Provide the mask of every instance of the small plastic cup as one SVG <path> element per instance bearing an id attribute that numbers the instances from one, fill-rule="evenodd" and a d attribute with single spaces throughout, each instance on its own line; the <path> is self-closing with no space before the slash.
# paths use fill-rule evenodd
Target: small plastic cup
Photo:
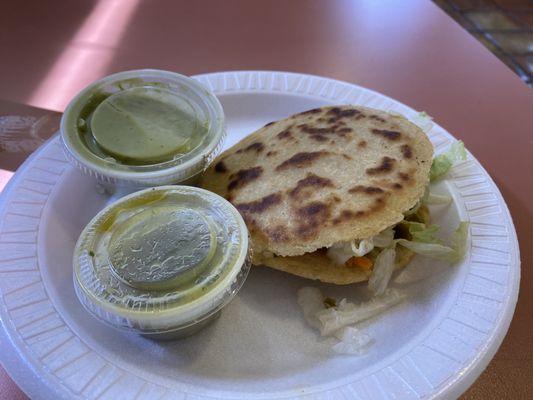
<path id="1" fill-rule="evenodd" d="M 107 188 L 121 188 L 136 189 L 144 187 L 194 182 L 221 150 L 226 135 L 223 109 L 215 95 L 193 79 L 173 72 L 146 69 L 122 72 L 108 76 L 87 86 L 70 102 L 61 119 L 61 138 L 65 154 L 71 163 L 83 173 L 94 177 Z"/>
<path id="2" fill-rule="evenodd" d="M 202 328 L 218 316 L 219 312 L 235 296 L 247 277 L 251 261 L 248 231 L 240 214 L 229 202 L 214 193 L 198 188 L 186 186 L 164 186 L 143 190 L 124 197 L 99 212 L 83 230 L 76 245 L 73 260 L 75 292 L 84 308 L 100 321 L 116 328 L 141 334 L 154 339 L 171 339 L 187 336 Z"/>

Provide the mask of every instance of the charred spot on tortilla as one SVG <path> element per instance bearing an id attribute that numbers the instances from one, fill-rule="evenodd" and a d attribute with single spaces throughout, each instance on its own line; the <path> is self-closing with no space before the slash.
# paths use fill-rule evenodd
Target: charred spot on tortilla
<path id="1" fill-rule="evenodd" d="M 264 144 L 260 142 L 255 142 L 251 144 L 244 149 L 245 152 L 250 151 L 254 151 L 257 153 L 259 153 L 263 151 L 264 149 Z"/>
<path id="2" fill-rule="evenodd" d="M 393 189 L 399 190 L 403 188 L 403 186 L 399 183 L 395 182 L 397 183 L 395 183 L 392 185 Z"/>
<path id="3" fill-rule="evenodd" d="M 329 116 L 328 123 L 334 123 L 344 118 L 349 118 L 354 117 L 357 119 L 364 118 L 365 114 L 358 110 L 354 108 L 348 108 L 342 109 L 339 107 L 334 107 L 327 111 L 326 115 Z"/>
<path id="4" fill-rule="evenodd" d="M 273 193 L 262 198 L 258 200 L 246 203 L 235 204 L 235 206 L 240 212 L 245 214 L 250 213 L 257 214 L 262 213 L 272 207 L 280 203 L 282 199 L 282 195 L 279 193 Z"/>
<path id="5" fill-rule="evenodd" d="M 315 161 L 329 154 L 329 152 L 325 151 L 318 151 L 314 152 L 301 152 L 296 154 L 283 162 L 276 167 L 276 171 L 286 170 L 292 168 L 300 168 L 311 165 Z"/>
<path id="6" fill-rule="evenodd" d="M 330 205 L 323 202 L 315 201 L 295 210 L 298 217 L 298 225 L 296 231 L 297 235 L 304 238 L 309 238 L 316 235 L 321 227 L 330 217 Z"/>
<path id="7" fill-rule="evenodd" d="M 380 165 L 379 165 L 375 167 L 366 169 L 366 173 L 369 175 L 374 175 L 388 173 L 392 171 L 394 164 L 396 160 L 390 157 L 386 156 L 382 158 Z"/>
<path id="8" fill-rule="evenodd" d="M 343 128 L 338 129 L 335 131 L 338 135 L 343 136 L 344 136 L 348 133 L 351 133 L 353 129 L 346 127 Z"/>
<path id="9" fill-rule="evenodd" d="M 257 227 L 257 221 L 254 217 L 249 214 L 244 214 L 243 217 L 244 221 L 245 219 L 246 224 L 249 229 L 253 229 Z"/>
<path id="10" fill-rule="evenodd" d="M 314 218 L 318 215 L 322 215 L 327 212 L 329 212 L 329 205 L 325 203 L 321 202 L 312 202 L 307 205 L 297 209 L 297 215 L 305 219 L 308 218 Z"/>
<path id="11" fill-rule="evenodd" d="M 354 218 L 355 217 L 355 213 L 353 211 L 344 209 L 346 210 L 342 210 L 338 216 L 334 218 L 332 222 L 336 225 L 342 222 L 350 220 Z"/>
<path id="12" fill-rule="evenodd" d="M 369 118 L 376 121 L 383 123 L 384 123 L 387 121 L 381 117 L 377 115 L 370 115 Z"/>
<path id="13" fill-rule="evenodd" d="M 410 146 L 406 144 L 405 144 L 403 145 L 402 145 L 400 149 L 401 149 L 402 155 L 405 157 L 403 158 L 411 159 L 413 154 L 412 155 L 412 150 Z"/>
<path id="14" fill-rule="evenodd" d="M 277 154 L 277 151 L 268 151 L 266 154 L 267 157 L 269 157 L 273 156 Z"/>
<path id="15" fill-rule="evenodd" d="M 311 115 L 312 114 L 320 113 L 322 112 L 322 108 L 316 108 L 301 112 L 292 116 L 293 118 L 299 116 Z"/>
<path id="16" fill-rule="evenodd" d="M 365 211 L 361 210 L 353 211 L 348 209 L 344 209 L 334 218 L 332 222 L 335 225 L 362 217 L 366 214 Z"/>
<path id="17" fill-rule="evenodd" d="M 268 229 L 267 232 L 268 236 L 272 241 L 277 242 L 284 242 L 288 240 L 289 236 L 286 227 L 282 225 L 278 225 L 271 229 Z"/>
<path id="18" fill-rule="evenodd" d="M 299 129 L 304 133 L 310 134 L 313 135 L 319 134 L 324 135 L 331 133 L 332 133 L 332 129 L 328 128 L 321 128 L 309 126 L 308 124 L 301 124 L 296 127 Z"/>
<path id="19" fill-rule="evenodd" d="M 384 193 L 383 189 L 379 187 L 367 186 L 358 185 L 348 190 L 348 193 L 354 194 L 355 193 L 364 193 L 370 195 L 372 195 Z"/>
<path id="20" fill-rule="evenodd" d="M 229 192 L 230 191 L 240 188 L 255 180 L 261 176 L 263 172 L 263 168 L 261 166 L 257 166 L 247 169 L 242 169 L 231 175 L 230 176 L 230 181 L 227 188 Z"/>
<path id="21" fill-rule="evenodd" d="M 293 137 L 290 128 L 288 128 L 284 130 L 277 134 L 277 137 L 280 139 L 293 139 Z"/>
<path id="22" fill-rule="evenodd" d="M 215 172 L 220 173 L 224 173 L 228 172 L 228 169 L 222 159 L 221 161 L 220 161 L 216 163 L 214 168 Z"/>
<path id="23" fill-rule="evenodd" d="M 395 141 L 399 139 L 401 137 L 401 133 L 397 131 L 388 130 L 376 129 L 372 129 L 372 133 L 383 137 L 391 141 Z"/>
<path id="24" fill-rule="evenodd" d="M 360 140 L 357 145 L 359 149 L 360 148 L 365 148 L 367 146 L 367 142 L 364 140 Z"/>
<path id="25" fill-rule="evenodd" d="M 290 198 L 296 199 L 299 198 L 302 191 L 306 188 L 311 188 L 320 189 L 328 187 L 334 187 L 333 183 L 330 179 L 321 177 L 312 173 L 309 173 L 306 178 L 304 178 L 298 181 L 295 187 L 288 192 Z"/>
<path id="26" fill-rule="evenodd" d="M 407 182 L 411 179 L 410 178 L 408 174 L 404 172 L 400 172 L 399 171 L 398 176 L 402 181 Z"/>
<path id="27" fill-rule="evenodd" d="M 310 138 L 318 142 L 324 142 L 328 140 L 327 137 L 326 137 L 321 134 L 312 134 L 314 135 L 310 135 Z"/>
<path id="28" fill-rule="evenodd" d="M 386 201 L 384 197 L 379 197 L 375 199 L 373 204 L 370 208 L 370 210 L 374 212 L 382 210 L 385 207 Z"/>
<path id="29" fill-rule="evenodd" d="M 276 121 L 271 121 L 273 122 L 270 122 L 264 125 L 264 127 L 268 127 L 274 124 L 275 122 Z"/>

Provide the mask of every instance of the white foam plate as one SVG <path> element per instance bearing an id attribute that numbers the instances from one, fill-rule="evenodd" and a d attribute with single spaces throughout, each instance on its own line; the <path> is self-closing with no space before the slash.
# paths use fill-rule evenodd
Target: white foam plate
<path id="1" fill-rule="evenodd" d="M 519 254 L 515 231 L 504 200 L 488 174 L 473 157 L 453 168 L 449 178 L 434 189 L 453 193 L 455 204 L 435 211 L 434 218 L 449 233 L 462 218 L 471 221 L 468 257 L 459 265 L 451 266 L 417 257 L 394 284 L 409 296 L 405 302 L 361 327 L 374 337 L 375 343 L 363 357 L 334 355 L 328 342 L 307 326 L 296 303 L 296 290 L 311 282 L 265 268 L 254 268 L 240 293 L 214 324 L 191 338 L 173 342 L 156 342 L 106 327 L 87 314 L 77 300 L 73 289 L 71 260 L 75 242 L 83 227 L 111 199 L 96 192 L 94 182 L 67 165 L 56 136 L 25 161 L 1 196 L 0 211 L 0 359 L 10 374 L 27 394 L 35 399 L 216 399 L 383 399 L 454 398 L 465 390 L 487 365 L 503 339 L 513 314 L 519 287 Z M 227 148 L 263 124 L 309 108 L 331 104 L 350 103 L 397 111 L 413 118 L 416 112 L 395 100 L 355 85 L 319 77 L 281 72 L 228 72 L 196 77 L 217 94 L 226 112 L 228 132 Z M 343 287 L 321 286 L 328 295 L 357 300 L 365 285 Z M 455 139 L 437 124 L 429 134 L 438 153 Z"/>

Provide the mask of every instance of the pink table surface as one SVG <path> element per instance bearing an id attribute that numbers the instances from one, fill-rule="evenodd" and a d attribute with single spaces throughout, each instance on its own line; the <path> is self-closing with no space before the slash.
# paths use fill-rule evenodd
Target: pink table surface
<path id="1" fill-rule="evenodd" d="M 348 81 L 379 91 L 434 116 L 436 121 L 462 140 L 494 178 L 510 207 L 522 246 L 522 281 L 519 302 L 509 333 L 489 367 L 464 395 L 464 399 L 533 398 L 533 282 L 528 267 L 533 263 L 533 246 L 528 246 L 533 236 L 533 131 L 533 96 L 531 90 L 501 62 L 431 2 L 422 0 L 386 1 L 313 0 L 263 1 L 239 0 L 216 1 L 132 0 L 104 0 L 88 2 L 30 0 L 3 3 L 0 15 L 0 44 L 2 59 L 0 66 L 0 96 L 11 103 L 0 103 L 0 116 L 16 103 L 22 116 L 26 104 L 60 112 L 76 92 L 95 79 L 120 70 L 149 67 L 173 70 L 189 75 L 214 71 L 242 69 L 286 70 L 321 75 Z M 26 398 L 0 367 L 0 400 Z M 6 178 L 26 156 L 27 152 L 8 155 L 0 151 L 0 170 Z"/>

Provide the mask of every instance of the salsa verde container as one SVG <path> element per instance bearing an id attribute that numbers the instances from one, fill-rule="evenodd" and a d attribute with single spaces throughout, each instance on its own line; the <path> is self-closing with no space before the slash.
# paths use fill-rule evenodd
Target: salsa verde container
<path id="1" fill-rule="evenodd" d="M 161 186 L 140 191 L 124 197 L 104 209 L 93 218 L 81 233 L 75 248 L 73 260 L 75 292 L 84 308 L 100 321 L 119 329 L 130 331 L 158 339 L 177 338 L 192 334 L 215 318 L 223 307 L 231 301 L 241 287 L 248 273 L 251 261 L 248 231 L 240 214 L 229 202 L 214 193 L 198 188 L 186 186 Z"/>
<path id="2" fill-rule="evenodd" d="M 148 69 L 113 74 L 93 83 L 81 91 L 69 104 L 62 117 L 60 130 L 64 152 L 71 163 L 84 173 L 92 176 L 108 187 L 140 188 L 144 187 L 193 182 L 207 167 L 220 151 L 226 135 L 223 109 L 215 95 L 194 79 L 173 72 Z"/>

